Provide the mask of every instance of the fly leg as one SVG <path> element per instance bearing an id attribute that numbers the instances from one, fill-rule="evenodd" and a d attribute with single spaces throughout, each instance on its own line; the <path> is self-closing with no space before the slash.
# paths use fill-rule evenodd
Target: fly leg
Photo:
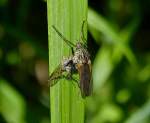
<path id="1" fill-rule="evenodd" d="M 73 78 L 71 79 L 76 83 L 79 88 L 80 88 L 79 81 Z"/>
<path id="2" fill-rule="evenodd" d="M 75 87 L 77 86 L 74 84 L 78 84 L 77 85 L 80 89 L 79 81 L 71 76 L 71 80 L 72 80 Z"/>
<path id="3" fill-rule="evenodd" d="M 84 31 L 85 19 L 82 24 L 81 33 L 81 38 L 84 43 L 85 44 L 86 44 L 86 40 L 87 41 L 84 34 Z"/>
<path id="4" fill-rule="evenodd" d="M 74 46 L 75 48 L 75 45 L 61 34 L 58 30 L 53 24 L 52 27 L 57 33 L 66 43 L 69 47 L 73 49 Z"/>

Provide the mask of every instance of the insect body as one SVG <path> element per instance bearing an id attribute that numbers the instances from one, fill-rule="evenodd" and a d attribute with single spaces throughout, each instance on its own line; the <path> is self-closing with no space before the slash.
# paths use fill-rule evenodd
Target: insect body
<path id="1" fill-rule="evenodd" d="M 91 80 L 92 76 L 91 63 L 90 56 L 87 49 L 86 48 L 81 42 L 78 42 L 76 45 L 76 50 L 75 48 L 74 54 L 72 60 L 73 58 L 73 63 L 75 64 L 76 68 L 78 71 L 80 79 L 80 86 L 82 97 L 85 97 L 90 95 L 91 94 L 92 86 L 92 78 Z"/>
<path id="2" fill-rule="evenodd" d="M 60 67 L 65 69 L 62 69 L 62 71 L 67 71 L 70 76 L 76 72 L 74 71 L 78 71 L 79 75 L 80 81 L 78 84 L 80 88 L 81 92 L 81 94 L 83 98 L 90 95 L 92 90 L 92 77 L 91 62 L 89 53 L 85 44 L 80 41 L 77 42 L 76 45 L 71 42 L 64 37 L 56 28 L 55 26 L 52 26 L 53 28 L 61 38 L 65 41 L 67 45 L 69 45 L 72 51 L 72 57 L 66 61 L 65 62 L 69 64 L 62 63 L 64 64 Z M 85 41 L 85 39 L 83 33 L 83 29 L 84 23 L 83 21 L 82 28 L 82 36 L 84 37 L 81 37 L 83 42 Z"/>

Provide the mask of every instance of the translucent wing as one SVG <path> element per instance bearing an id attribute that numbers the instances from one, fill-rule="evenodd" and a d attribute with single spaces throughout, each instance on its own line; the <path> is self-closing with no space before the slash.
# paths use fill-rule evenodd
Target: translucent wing
<path id="1" fill-rule="evenodd" d="M 56 84 L 58 80 L 59 79 L 60 79 L 64 76 L 61 74 L 65 71 L 62 70 L 62 66 L 60 64 L 53 72 L 50 76 L 48 80 L 50 86 L 52 86 Z"/>
<path id="2" fill-rule="evenodd" d="M 89 64 L 85 63 L 83 64 L 78 64 L 77 66 L 79 74 L 80 80 L 80 88 L 82 97 L 85 98 L 87 96 L 91 95 L 92 89 L 92 78 L 91 67 L 90 69 L 91 66 Z"/>

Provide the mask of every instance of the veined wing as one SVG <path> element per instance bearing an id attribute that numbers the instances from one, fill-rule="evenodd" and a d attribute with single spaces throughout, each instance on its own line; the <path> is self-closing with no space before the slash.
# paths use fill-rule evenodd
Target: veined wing
<path id="1" fill-rule="evenodd" d="M 85 64 L 78 64 L 77 66 L 79 74 L 80 80 L 80 88 L 82 97 L 85 98 L 87 96 L 91 95 L 92 89 L 92 77 L 91 66 L 87 63 L 83 63 Z"/>
<path id="2" fill-rule="evenodd" d="M 62 77 L 62 73 L 65 71 L 62 70 L 62 66 L 61 65 L 57 65 L 59 66 L 53 71 L 48 80 L 50 86 L 52 86 L 56 84 L 59 78 L 60 80 Z"/>

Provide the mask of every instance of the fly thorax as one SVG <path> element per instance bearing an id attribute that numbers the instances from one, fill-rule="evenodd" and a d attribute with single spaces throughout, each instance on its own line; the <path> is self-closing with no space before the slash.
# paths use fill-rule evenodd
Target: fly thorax
<path id="1" fill-rule="evenodd" d="M 76 64 L 82 64 L 87 62 L 87 59 L 83 49 L 79 49 L 77 50 L 76 50 L 73 58 L 73 62 Z"/>

